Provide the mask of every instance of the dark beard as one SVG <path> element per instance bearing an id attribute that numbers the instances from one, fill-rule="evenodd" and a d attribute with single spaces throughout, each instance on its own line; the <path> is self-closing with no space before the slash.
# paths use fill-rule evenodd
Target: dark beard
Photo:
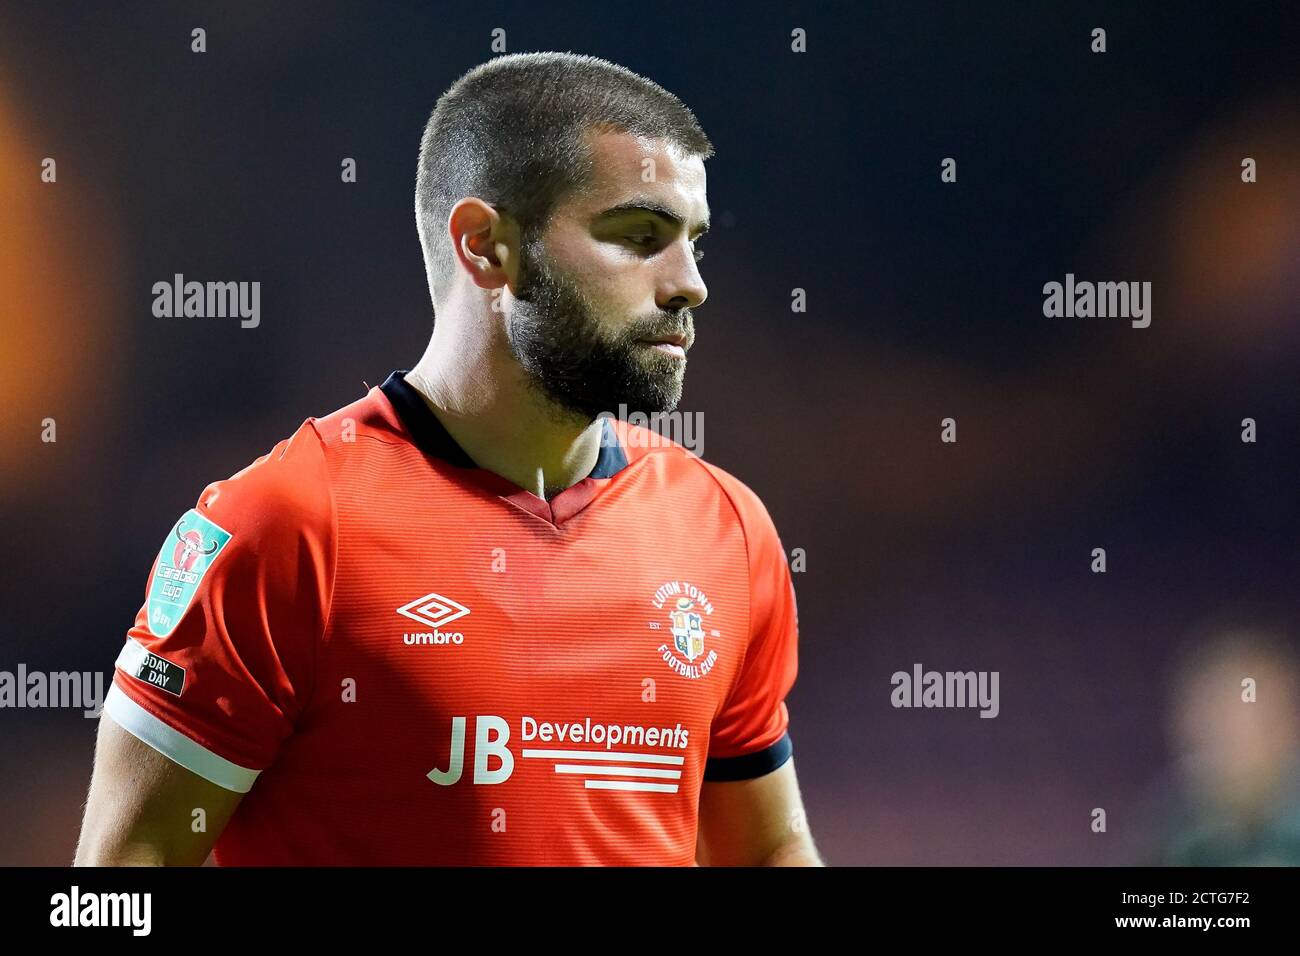
<path id="1" fill-rule="evenodd" d="M 662 312 L 648 319 L 635 321 L 612 338 L 603 332 L 591 301 L 574 282 L 551 267 L 538 242 L 527 243 L 521 256 L 521 288 L 514 311 L 506 325 L 510 348 L 532 383 L 564 416 L 593 422 L 603 411 L 619 416 L 621 404 L 629 412 L 668 412 L 676 408 L 681 396 L 686 362 L 645 345 L 644 339 L 677 332 L 693 341 L 693 318 L 689 310 Z"/>

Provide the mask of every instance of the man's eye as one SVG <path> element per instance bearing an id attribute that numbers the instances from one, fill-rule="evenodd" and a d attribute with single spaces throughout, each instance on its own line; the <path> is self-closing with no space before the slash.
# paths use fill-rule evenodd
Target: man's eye
<path id="1" fill-rule="evenodd" d="M 704 250 L 697 248 L 694 251 L 694 258 L 696 262 L 701 261 L 704 256 Z"/>
<path id="2" fill-rule="evenodd" d="M 655 237 L 652 235 L 632 235 L 625 237 L 630 241 L 639 246 L 649 246 L 655 241 Z"/>

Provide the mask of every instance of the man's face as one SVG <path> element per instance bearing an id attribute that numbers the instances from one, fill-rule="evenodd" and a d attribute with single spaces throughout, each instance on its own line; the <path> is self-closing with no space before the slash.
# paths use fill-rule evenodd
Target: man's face
<path id="1" fill-rule="evenodd" d="M 519 291 L 506 327 L 511 349 L 537 388 L 563 410 L 589 420 L 626 404 L 629 411 L 671 411 L 681 398 L 687 352 L 694 341 L 693 311 L 708 295 L 698 271 L 696 241 L 709 226 L 703 160 L 685 157 L 668 142 L 620 133 L 594 133 L 589 136 L 594 164 L 590 185 L 579 194 L 570 196 L 557 208 L 544 234 L 521 249 Z"/>

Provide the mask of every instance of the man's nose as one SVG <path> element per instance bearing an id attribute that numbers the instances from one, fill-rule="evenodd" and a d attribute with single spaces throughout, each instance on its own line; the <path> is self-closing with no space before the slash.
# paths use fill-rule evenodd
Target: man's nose
<path id="1" fill-rule="evenodd" d="M 686 242 L 678 243 L 678 254 L 664 263 L 666 268 L 657 302 L 660 307 L 667 310 L 694 309 L 702 305 L 707 298 L 707 288 L 700 274 L 693 252 Z"/>

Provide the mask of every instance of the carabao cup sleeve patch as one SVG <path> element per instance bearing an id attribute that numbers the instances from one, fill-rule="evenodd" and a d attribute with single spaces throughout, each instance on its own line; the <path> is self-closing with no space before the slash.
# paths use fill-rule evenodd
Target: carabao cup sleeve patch
<path id="1" fill-rule="evenodd" d="M 146 602 L 148 616 L 147 625 L 151 633 L 159 637 L 166 637 L 174 630 L 191 603 L 205 574 L 233 536 L 192 508 L 175 525 L 161 547 L 149 585 Z"/>

